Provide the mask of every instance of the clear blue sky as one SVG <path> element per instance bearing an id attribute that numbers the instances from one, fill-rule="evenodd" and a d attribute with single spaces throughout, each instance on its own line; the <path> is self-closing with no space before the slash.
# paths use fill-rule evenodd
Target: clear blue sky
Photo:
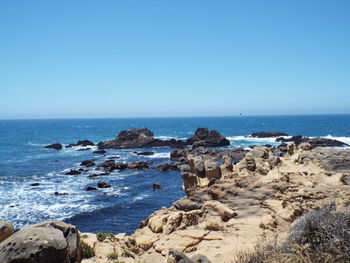
<path id="1" fill-rule="evenodd" d="M 350 113 L 350 1 L 330 0 L 257 0 L 225 1 L 207 0 L 111 1 L 73 0 L 62 1 L 11 0 L 0 2 L 0 118 L 65 118 L 88 117 L 204 116 L 231 115 L 291 114 Z"/>

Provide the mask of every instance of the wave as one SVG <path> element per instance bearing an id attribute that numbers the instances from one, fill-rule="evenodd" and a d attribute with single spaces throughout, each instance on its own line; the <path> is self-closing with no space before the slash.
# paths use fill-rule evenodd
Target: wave
<path id="1" fill-rule="evenodd" d="M 155 153 L 152 155 L 148 155 L 142 156 L 146 158 L 157 159 L 161 159 L 170 158 L 170 153 L 168 152 L 158 152 L 160 153 Z"/>
<path id="2" fill-rule="evenodd" d="M 350 137 L 338 137 L 330 135 L 328 135 L 321 138 L 331 139 L 343 142 L 349 145 L 350 145 Z"/>
<path id="3" fill-rule="evenodd" d="M 182 137 L 166 136 L 155 136 L 154 138 L 162 140 L 169 140 L 173 139 L 178 140 L 185 140 L 189 138 Z"/>
<path id="4" fill-rule="evenodd" d="M 150 196 L 147 194 L 141 194 L 139 195 L 135 197 L 134 196 L 133 202 L 139 201 L 144 199 Z"/>

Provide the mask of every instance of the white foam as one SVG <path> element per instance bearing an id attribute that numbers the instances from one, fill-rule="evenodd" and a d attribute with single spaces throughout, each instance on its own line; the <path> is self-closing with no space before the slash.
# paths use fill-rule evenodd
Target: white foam
<path id="1" fill-rule="evenodd" d="M 343 142 L 349 145 L 350 145 L 350 137 L 337 137 L 330 135 L 326 135 L 328 136 L 324 136 L 323 138 L 335 140 Z"/>
<path id="2" fill-rule="evenodd" d="M 141 194 L 137 196 L 133 199 L 133 203 L 134 202 L 145 199 L 146 198 L 150 196 L 147 194 Z"/>
<path id="3" fill-rule="evenodd" d="M 233 136 L 231 137 L 227 137 L 227 139 L 234 142 L 237 141 L 243 141 L 257 143 L 276 143 L 276 139 L 280 137 L 273 137 L 263 138 L 259 138 L 247 136 Z M 290 138 L 290 136 L 284 136 L 284 138 Z"/>
<path id="4" fill-rule="evenodd" d="M 168 152 L 162 152 L 158 153 L 154 153 L 153 155 L 148 155 L 142 156 L 146 158 L 157 159 L 161 159 L 170 158 L 170 153 Z"/>

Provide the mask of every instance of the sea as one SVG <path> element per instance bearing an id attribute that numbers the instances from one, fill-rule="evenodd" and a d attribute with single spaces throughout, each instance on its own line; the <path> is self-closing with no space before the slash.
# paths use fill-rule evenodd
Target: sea
<path id="1" fill-rule="evenodd" d="M 265 131 L 282 131 L 292 135 L 298 135 L 336 139 L 350 144 L 350 115 L 305 115 L 301 116 L 251 116 L 217 117 L 157 118 L 84 119 L 7 120 L 0 120 L 0 220 L 12 221 L 16 228 L 48 220 L 61 220 L 75 225 L 83 232 L 92 232 L 131 233 L 152 213 L 162 207 L 169 207 L 175 201 L 184 196 L 180 171 L 161 172 L 154 169 L 139 171 L 117 171 L 97 179 L 88 179 L 93 170 L 77 175 L 64 175 L 70 169 L 79 168 L 79 163 L 84 160 L 93 160 L 98 164 L 117 156 L 119 161 L 152 161 L 152 168 L 161 163 L 170 162 L 170 148 L 108 150 L 105 155 L 93 153 L 95 146 L 87 151 L 78 151 L 79 147 L 67 148 L 60 150 L 44 149 L 46 145 L 58 142 L 65 145 L 86 139 L 95 143 L 115 138 L 121 130 L 146 127 L 152 130 L 158 139 L 185 139 L 191 137 L 199 126 L 217 130 L 232 142 L 227 148 L 269 144 L 276 145 L 275 138 L 256 139 L 248 136 L 254 132 Z M 98 180 L 106 181 L 113 187 L 95 191 L 84 191 L 85 186 L 96 186 Z M 134 151 L 154 151 L 155 155 L 145 156 L 137 156 Z M 158 181 L 162 186 L 161 190 L 153 191 L 152 184 Z M 55 191 L 68 193 L 68 195 L 54 196 Z"/>

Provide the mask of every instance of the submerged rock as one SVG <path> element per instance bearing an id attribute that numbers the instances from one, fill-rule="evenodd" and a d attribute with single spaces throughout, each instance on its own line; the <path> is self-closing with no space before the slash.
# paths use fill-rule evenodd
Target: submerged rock
<path id="1" fill-rule="evenodd" d="M 94 163 L 96 162 L 94 162 L 91 160 L 85 160 L 81 162 L 80 165 L 80 166 L 84 166 L 89 167 L 97 165 Z"/>
<path id="2" fill-rule="evenodd" d="M 273 132 L 258 132 L 251 134 L 251 137 L 258 138 L 264 138 L 275 137 L 288 136 L 288 134 L 283 132 L 275 131 L 271 131 Z"/>
<path id="3" fill-rule="evenodd" d="M 103 181 L 99 181 L 97 185 L 98 188 L 111 188 L 111 185 Z"/>

